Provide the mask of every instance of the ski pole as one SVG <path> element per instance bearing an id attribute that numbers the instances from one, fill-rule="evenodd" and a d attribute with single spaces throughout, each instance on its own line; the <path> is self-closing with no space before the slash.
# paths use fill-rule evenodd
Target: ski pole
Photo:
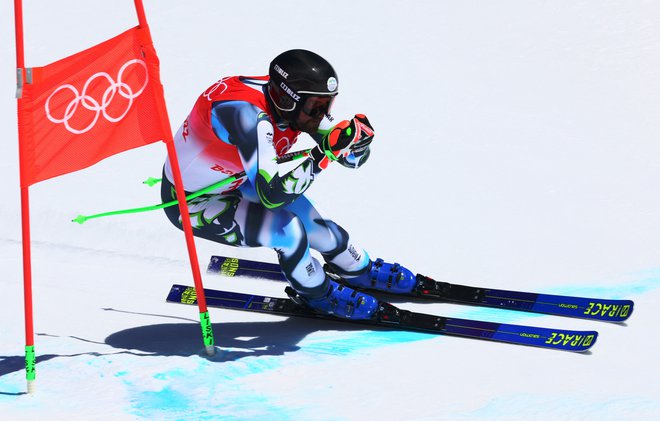
<path id="1" fill-rule="evenodd" d="M 178 204 L 178 199 L 168 202 L 150 206 L 127 209 L 106 212 L 90 215 L 79 215 L 71 221 L 82 224 L 88 220 L 98 218 L 110 216 L 127 214 L 138 213 L 162 209 Z M 232 176 L 197 191 L 185 197 L 186 201 L 188 201 L 215 190 L 233 182 L 245 176 L 247 174 L 243 171 Z M 289 162 L 309 156 L 309 149 L 288 153 L 276 159 L 279 164 Z M 152 186 L 157 183 L 155 178 L 150 178 L 144 183 Z"/>

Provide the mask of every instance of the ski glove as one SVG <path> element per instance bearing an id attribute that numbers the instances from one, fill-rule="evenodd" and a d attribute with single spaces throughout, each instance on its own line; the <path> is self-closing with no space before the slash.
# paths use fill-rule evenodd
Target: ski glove
<path id="1" fill-rule="evenodd" d="M 357 156 L 363 155 L 374 138 L 374 130 L 366 116 L 362 114 L 357 114 L 353 119 L 341 121 L 322 139 L 317 147 L 312 150 L 311 155 L 315 163 L 315 173 L 326 168 L 330 161 L 335 161 L 341 158 L 345 158 L 350 154 L 354 154 Z"/>
<path id="2" fill-rule="evenodd" d="M 351 144 L 350 149 L 350 153 L 351 153 L 358 157 L 365 153 L 367 150 L 374 137 L 374 131 L 368 119 L 365 115 L 361 114 L 356 114 L 353 120 L 357 122 L 361 132 L 357 141 Z"/>

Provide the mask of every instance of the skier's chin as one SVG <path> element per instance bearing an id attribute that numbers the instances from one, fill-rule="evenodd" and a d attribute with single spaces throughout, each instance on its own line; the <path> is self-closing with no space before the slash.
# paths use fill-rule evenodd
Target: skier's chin
<path id="1" fill-rule="evenodd" d="M 298 128 L 301 131 L 310 134 L 315 134 L 317 131 L 320 124 L 320 121 L 315 120 L 311 119 L 306 119 L 303 121 L 302 119 L 298 119 L 295 124 Z"/>

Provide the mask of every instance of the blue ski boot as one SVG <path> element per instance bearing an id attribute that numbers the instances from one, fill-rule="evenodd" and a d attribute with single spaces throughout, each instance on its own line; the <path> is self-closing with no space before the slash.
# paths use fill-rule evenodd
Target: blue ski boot
<path id="1" fill-rule="evenodd" d="M 328 291 L 319 297 L 312 298 L 301 295 L 296 295 L 304 304 L 316 311 L 320 313 L 334 315 L 341 318 L 359 320 L 366 319 L 370 319 L 378 309 L 379 305 L 378 300 L 371 296 L 336 282 L 328 277 L 325 278 L 328 283 Z"/>
<path id="2" fill-rule="evenodd" d="M 397 263 L 392 264 L 385 262 L 379 258 L 374 261 L 371 261 L 364 272 L 356 277 L 344 277 L 345 281 L 352 286 L 362 288 L 373 289 L 398 294 L 404 294 L 411 293 L 417 284 L 417 278 L 411 271 Z M 341 276 L 341 270 L 337 273 Z"/>

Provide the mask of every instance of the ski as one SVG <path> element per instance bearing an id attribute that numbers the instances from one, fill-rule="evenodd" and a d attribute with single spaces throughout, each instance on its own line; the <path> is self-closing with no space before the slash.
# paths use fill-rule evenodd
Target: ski
<path id="1" fill-rule="evenodd" d="M 413 312 L 398 308 L 386 302 L 380 302 L 379 309 L 371 320 L 354 320 L 338 318 L 330 315 L 317 313 L 297 302 L 292 289 L 288 288 L 287 293 L 292 294 L 293 298 L 281 298 L 209 289 L 204 289 L 207 306 L 226 309 L 233 309 L 284 316 L 297 316 L 358 324 L 370 327 L 379 327 L 398 330 L 405 330 L 464 337 L 573 352 L 585 352 L 595 343 L 598 335 L 597 331 L 577 331 L 526 326 L 438 316 Z M 197 305 L 197 297 L 194 287 L 174 284 L 167 297 L 167 302 Z"/>
<path id="2" fill-rule="evenodd" d="M 400 296 L 408 296 L 455 303 L 509 309 L 546 314 L 613 322 L 623 322 L 631 315 L 634 305 L 633 301 L 629 300 L 607 299 L 567 296 L 467 286 L 438 281 L 423 275 L 418 274 L 416 287 L 412 293 L 406 295 L 396 294 Z M 256 277 L 280 281 L 286 281 L 278 264 L 269 263 L 223 256 L 212 256 L 207 269 L 208 273 L 217 273 L 227 276 L 243 276 Z"/>

